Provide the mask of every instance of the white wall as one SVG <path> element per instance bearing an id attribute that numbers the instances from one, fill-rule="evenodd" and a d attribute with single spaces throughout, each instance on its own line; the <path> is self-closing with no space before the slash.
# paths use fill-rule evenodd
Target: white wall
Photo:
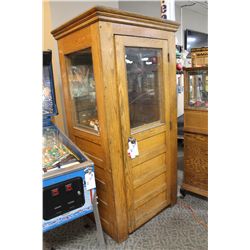
<path id="1" fill-rule="evenodd" d="M 123 1 L 119 2 L 119 9 L 140 14 L 148 16 L 160 18 L 161 16 L 161 4 L 160 0 L 156 0 L 158 1 Z"/>
<path id="2" fill-rule="evenodd" d="M 178 41 L 177 44 L 180 45 L 184 46 L 184 33 L 185 29 L 190 29 L 196 31 L 198 31 L 204 33 L 208 33 L 208 15 L 199 13 L 192 10 L 188 9 L 190 7 L 186 7 L 182 8 L 182 31 L 180 26 L 176 34 L 176 36 Z M 175 8 L 175 13 L 176 21 L 181 24 L 181 7 L 176 5 Z M 181 31 L 182 33 L 182 40 L 181 37 Z"/>
<path id="3" fill-rule="evenodd" d="M 181 26 L 178 30 L 176 34 L 178 45 L 184 45 L 184 33 L 185 29 L 189 29 L 205 33 L 208 33 L 208 15 L 205 13 L 200 13 L 190 9 L 190 7 L 183 7 L 182 10 L 182 32 L 181 30 Z M 161 0 L 154 0 L 150 1 L 119 1 L 119 9 L 134 12 L 148 16 L 160 18 L 161 14 Z M 175 16 L 176 22 L 181 23 L 181 7 L 175 4 Z M 181 32 L 182 34 L 182 40 L 181 37 Z"/>
<path id="4" fill-rule="evenodd" d="M 52 26 L 52 21 L 50 5 L 48 1 L 43 1 L 43 50 L 51 50 L 52 52 L 52 60 L 53 70 L 54 80 L 55 90 L 56 100 L 58 111 L 58 115 L 53 117 L 53 121 L 61 130 L 65 132 L 64 110 L 63 107 L 62 103 L 61 82 L 61 78 L 56 65 L 57 65 L 58 61 L 57 53 L 58 53 L 55 40 L 51 34 Z"/>
<path id="5" fill-rule="evenodd" d="M 118 0 L 110 1 L 104 1 L 106 0 L 98 1 L 95 0 L 91 1 L 73 1 L 69 0 L 67 1 L 50 1 L 51 10 L 52 22 L 52 29 L 54 29 L 66 22 L 95 6 L 105 6 L 109 7 L 118 8 Z"/>
<path id="6" fill-rule="evenodd" d="M 50 32 L 64 23 L 86 11 L 91 8 L 97 5 L 100 5 L 109 7 L 118 8 L 118 0 L 112 1 L 95 1 L 97 0 L 89 1 L 73 1 L 70 0 L 66 1 L 43 1 L 43 51 L 48 49 L 52 50 L 52 54 L 54 78 L 56 97 L 57 105 L 59 114 L 54 118 L 54 121 L 57 126 L 67 134 L 66 118 L 62 90 L 62 84 L 60 70 L 57 42 L 53 37 Z"/>

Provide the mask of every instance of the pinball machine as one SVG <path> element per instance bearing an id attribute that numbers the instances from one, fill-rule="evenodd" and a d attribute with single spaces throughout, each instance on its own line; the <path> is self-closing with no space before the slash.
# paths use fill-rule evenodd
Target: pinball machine
<path id="1" fill-rule="evenodd" d="M 42 89 L 43 93 L 42 98 L 43 121 L 42 156 L 43 186 L 43 232 L 46 232 L 78 218 L 93 212 L 98 232 L 99 239 L 103 243 L 103 237 L 97 205 L 96 194 L 95 196 L 96 188 L 95 181 L 94 164 L 64 133 L 53 124 L 52 117 L 58 114 L 56 102 L 53 78 L 52 61 L 52 55 L 51 51 L 43 51 L 43 84 Z"/>

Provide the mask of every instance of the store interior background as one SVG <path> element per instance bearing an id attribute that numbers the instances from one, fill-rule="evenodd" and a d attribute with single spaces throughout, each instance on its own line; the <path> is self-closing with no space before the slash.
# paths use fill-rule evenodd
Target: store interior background
<path id="1" fill-rule="evenodd" d="M 66 124 L 64 106 L 62 94 L 62 87 L 57 45 L 56 41 L 52 36 L 50 32 L 54 29 L 71 19 L 91 8 L 98 5 L 110 7 L 132 12 L 135 12 L 144 15 L 160 18 L 161 12 L 161 0 L 147 1 L 125 1 L 118 0 L 114 1 L 43 1 L 43 50 L 52 49 L 52 57 L 54 69 L 54 77 L 58 110 L 58 114 L 54 119 L 54 121 L 59 128 L 67 134 L 67 128 Z M 196 1 L 175 1 L 175 20 L 181 24 L 179 29 L 176 34 L 176 44 L 184 46 L 184 33 L 185 29 L 188 29 L 204 33 L 208 33 L 208 9 L 207 4 L 202 4 L 202 1 L 192 5 Z M 182 115 L 184 111 L 183 93 L 178 96 L 178 103 L 177 108 L 178 116 Z M 186 5 L 191 5 L 193 6 L 184 6 Z"/>
<path id="2" fill-rule="evenodd" d="M 92 1 L 89 5 L 71 2 L 66 13 L 59 6 L 67 3 L 54 2 L 52 5 L 46 1 L 4 1 L 1 16 L 3 38 L 1 40 L 2 77 L 1 93 L 2 119 L 1 128 L 2 150 L 2 187 L 8 187 L 8 192 L 3 188 L 1 195 L 3 201 L 9 201 L 2 208 L 1 213 L 3 218 L 0 222 L 4 229 L 1 245 L 3 249 L 40 249 L 42 240 L 41 227 L 42 200 L 41 185 L 41 129 L 42 123 L 41 100 L 42 58 L 41 49 L 52 49 L 53 53 L 54 76 L 57 88 L 61 84 L 56 42 L 50 34 L 52 27 L 58 26 L 54 19 L 66 21 L 99 2 Z M 248 44 L 246 36 L 249 25 L 247 21 L 249 14 L 249 1 L 231 2 L 225 1 L 209 1 L 209 80 L 214 83 L 210 85 L 209 122 L 209 179 L 209 248 L 214 249 L 246 249 L 249 244 L 249 218 L 250 204 L 247 199 L 250 171 L 248 158 L 250 135 L 246 132 L 249 110 L 249 81 L 246 73 L 248 57 Z M 61 100 L 57 90 L 57 104 L 59 108 L 59 114 L 56 122 L 59 128 L 64 129 Z M 53 16 L 51 10 L 58 4 L 58 17 Z M 108 5 L 101 0 L 100 5 Z M 15 160 L 14 164 L 10 164 L 10 160 Z M 193 25 L 202 24 L 196 21 Z M 10 186 L 10 179 L 14 184 Z M 81 6 L 76 8 L 75 4 Z"/>

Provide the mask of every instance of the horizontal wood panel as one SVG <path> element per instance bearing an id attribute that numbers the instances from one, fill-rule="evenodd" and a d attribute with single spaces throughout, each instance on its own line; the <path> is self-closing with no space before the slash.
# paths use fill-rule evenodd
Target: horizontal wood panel
<path id="1" fill-rule="evenodd" d="M 142 205 L 153 198 L 158 194 L 168 189 L 167 184 L 161 184 L 163 185 L 159 185 L 155 190 L 152 190 L 152 191 L 145 194 L 141 197 L 138 199 L 134 201 L 134 208 L 136 208 Z"/>
<path id="2" fill-rule="evenodd" d="M 91 131 L 92 132 L 88 131 L 87 131 L 83 129 L 81 129 L 77 127 L 73 127 L 72 130 L 73 134 L 77 137 L 84 138 L 84 139 L 94 143 L 97 144 L 101 144 L 101 139 L 100 135 L 97 134 Z"/>
<path id="3" fill-rule="evenodd" d="M 134 187 L 135 188 L 149 181 L 162 173 L 166 171 L 166 155 L 164 154 L 162 154 L 142 164 L 140 164 L 133 168 L 132 170 L 134 182 L 133 181 Z"/>
<path id="4" fill-rule="evenodd" d="M 126 28 L 124 28 L 124 25 L 113 23 L 112 26 L 113 26 L 113 30 L 115 34 L 122 35 L 137 36 L 146 38 L 146 37 L 150 38 L 165 39 L 169 39 L 170 35 L 170 33 L 169 32 L 155 29 L 142 29 L 141 27 L 131 26 L 133 25 L 129 26 L 126 25 Z"/>
<path id="5" fill-rule="evenodd" d="M 85 151 L 86 156 L 90 158 L 94 163 L 94 165 L 99 167 L 100 168 L 104 169 L 105 167 L 105 161 L 103 161 L 103 160 L 92 155 L 86 152 Z"/>
<path id="6" fill-rule="evenodd" d="M 105 170 L 101 167 L 97 165 L 94 166 L 95 170 L 95 174 L 96 178 L 97 178 L 105 185 L 107 181 L 106 180 L 106 174 L 107 174 Z"/>
<path id="7" fill-rule="evenodd" d="M 68 36 L 64 37 L 57 42 L 60 44 L 60 48 L 63 50 L 63 54 L 68 54 L 76 51 L 81 50 L 84 48 L 87 48 L 91 46 L 91 31 L 90 27 L 86 27 L 85 29 L 79 30 Z"/>
<path id="8" fill-rule="evenodd" d="M 182 187 L 184 190 L 192 192 L 202 196 L 208 197 L 208 190 L 199 188 L 192 185 L 187 184 L 183 183 L 182 186 Z"/>
<path id="9" fill-rule="evenodd" d="M 197 133 L 208 134 L 208 113 L 204 111 L 194 110 L 186 110 L 185 108 L 184 115 L 184 131 L 193 132 Z"/>
<path id="10" fill-rule="evenodd" d="M 166 143 L 166 138 L 165 133 L 161 133 L 151 137 L 144 140 L 139 141 L 138 143 L 139 153 L 142 154 L 145 152 L 150 151 L 154 148 L 159 146 L 167 144 Z"/>
<path id="11" fill-rule="evenodd" d="M 112 235 L 113 233 L 111 223 L 104 218 L 102 217 L 100 217 L 101 225 L 102 223 L 102 228 L 107 234 Z"/>
<path id="12" fill-rule="evenodd" d="M 82 138 L 76 137 L 75 136 L 75 140 L 78 147 L 83 151 L 89 154 L 94 156 L 95 157 L 101 159 L 99 160 L 103 160 L 105 158 L 103 148 L 99 145 L 91 142 Z"/>
<path id="13" fill-rule="evenodd" d="M 146 152 L 143 153 L 139 152 L 140 153 L 140 157 L 136 157 L 136 158 L 132 160 L 132 165 L 133 167 L 137 165 L 147 161 L 157 156 L 158 155 L 166 152 L 166 145 L 161 145 L 157 147 L 156 147 L 150 151 Z"/>
<path id="14" fill-rule="evenodd" d="M 107 205 L 108 204 L 108 200 L 109 198 L 107 194 L 106 186 L 101 182 L 97 179 L 96 180 L 96 189 L 98 197 Z"/>
<path id="15" fill-rule="evenodd" d="M 169 199 L 167 197 L 167 193 L 168 192 L 164 191 L 158 194 L 153 198 L 147 202 L 140 206 L 135 209 L 135 219 L 138 220 L 143 217 L 149 212 L 152 207 L 156 207 L 165 202 Z"/>
<path id="16" fill-rule="evenodd" d="M 169 205 L 171 204 L 167 201 L 163 201 L 162 203 L 155 205 L 157 206 L 152 207 L 146 212 L 143 214 L 143 216 L 137 219 L 136 218 L 135 224 L 137 229 L 139 227 L 153 217 Z"/>
<path id="17" fill-rule="evenodd" d="M 145 132 L 140 126 L 140 130 L 139 128 L 138 131 L 135 129 L 132 130 L 132 134 L 134 138 L 138 141 L 145 140 L 145 139 L 156 135 L 162 133 L 166 131 L 166 124 L 161 124 L 160 126 L 158 122 L 154 124 L 156 125 L 152 125 L 152 126 L 150 129 L 146 124 L 145 127 Z"/>
<path id="18" fill-rule="evenodd" d="M 155 178 L 160 175 L 166 172 L 166 165 L 162 165 L 158 167 L 158 168 L 150 170 L 148 173 L 146 173 L 143 175 L 139 177 L 135 180 L 133 184 L 134 184 L 134 188 L 137 188 L 142 185 L 148 182 L 154 178 Z"/>
<path id="19" fill-rule="evenodd" d="M 110 211 L 109 205 L 108 207 L 105 203 L 99 202 L 98 205 L 98 209 L 101 217 L 108 221 L 110 220 L 110 216 L 109 209 Z"/>
<path id="20" fill-rule="evenodd" d="M 166 173 L 164 173 L 151 180 L 143 185 L 139 186 L 138 188 L 134 189 L 134 206 L 137 207 L 141 205 L 161 191 L 167 189 L 166 178 Z"/>
<path id="21" fill-rule="evenodd" d="M 99 200 L 101 199 L 101 200 L 104 204 L 108 206 L 109 204 L 110 197 L 107 195 L 109 194 L 107 184 L 107 176 L 108 178 L 106 171 L 99 167 L 100 166 L 95 166 L 95 170 L 96 184 L 96 188 Z"/>
<path id="22" fill-rule="evenodd" d="M 110 231 L 110 223 L 106 220 L 104 218 L 100 217 L 101 223 L 104 231 L 107 232 L 109 229 Z"/>
<path id="23" fill-rule="evenodd" d="M 134 177 L 138 177 L 146 173 L 152 169 L 158 166 L 164 165 L 165 163 L 166 157 L 165 153 L 161 153 L 163 154 L 156 155 L 147 161 L 142 164 L 139 164 L 135 166 L 134 165 L 132 169 Z"/>

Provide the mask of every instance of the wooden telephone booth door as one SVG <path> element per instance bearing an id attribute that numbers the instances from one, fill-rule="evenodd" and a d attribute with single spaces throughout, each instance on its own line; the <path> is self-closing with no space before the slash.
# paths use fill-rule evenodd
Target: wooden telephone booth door
<path id="1" fill-rule="evenodd" d="M 129 232 L 132 232 L 159 212 L 170 204 L 170 163 L 169 158 L 170 136 L 170 112 L 169 93 L 168 54 L 168 41 L 159 39 L 144 38 L 115 35 L 117 78 L 118 86 L 123 148 L 124 162 L 124 170 L 126 178 L 126 192 L 128 216 Z M 136 139 L 138 146 L 139 155 L 132 159 L 128 154 L 128 142 L 129 138 Z"/>

